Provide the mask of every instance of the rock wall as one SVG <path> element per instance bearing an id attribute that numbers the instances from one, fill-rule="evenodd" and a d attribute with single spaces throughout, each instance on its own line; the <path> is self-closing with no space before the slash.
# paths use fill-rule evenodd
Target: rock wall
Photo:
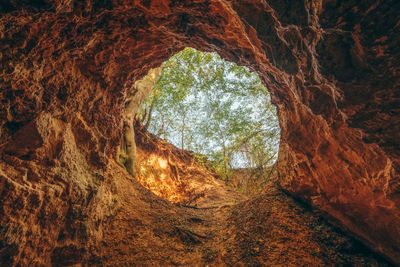
<path id="1" fill-rule="evenodd" d="M 85 251 L 101 239 L 101 229 L 117 198 L 113 185 L 112 168 L 117 168 L 113 158 L 121 139 L 122 128 L 121 117 L 125 100 L 132 92 L 134 82 L 184 47 L 189 46 L 205 51 L 215 51 L 225 58 L 257 71 L 270 91 L 278 111 L 282 134 L 278 168 L 281 186 L 331 216 L 373 248 L 400 264 L 400 96 L 399 55 L 400 1 L 370 1 L 305 0 L 301 1 L 249 0 L 234 1 L 222 0 L 177 1 L 173 0 L 133 0 L 72 1 L 54 0 L 4 0 L 0 4 L 0 201 L 0 255 L 9 262 L 25 264 L 71 264 L 85 260 Z"/>

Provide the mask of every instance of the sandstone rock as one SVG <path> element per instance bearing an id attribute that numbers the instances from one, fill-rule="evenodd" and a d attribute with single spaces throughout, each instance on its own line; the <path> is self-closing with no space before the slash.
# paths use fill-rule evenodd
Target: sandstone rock
<path id="1" fill-rule="evenodd" d="M 107 218 L 118 205 L 117 178 L 127 174 L 112 160 L 121 139 L 123 104 L 131 92 L 132 84 L 181 49 L 189 45 L 200 50 L 217 52 L 223 57 L 257 71 L 271 93 L 273 102 L 277 106 L 282 133 L 278 166 L 281 187 L 325 212 L 376 250 L 400 264 L 400 154 L 399 35 L 400 7 L 398 1 L 334 1 L 306 0 L 302 1 L 248 0 L 239 1 L 221 0 L 180 1 L 168 0 L 138 1 L 115 1 L 7 0 L 0 3 L 0 208 L 0 255 L 10 263 L 25 265 L 72 264 L 99 260 L 88 253 L 100 240 Z M 145 191 L 136 186 L 132 198 L 143 196 Z"/>

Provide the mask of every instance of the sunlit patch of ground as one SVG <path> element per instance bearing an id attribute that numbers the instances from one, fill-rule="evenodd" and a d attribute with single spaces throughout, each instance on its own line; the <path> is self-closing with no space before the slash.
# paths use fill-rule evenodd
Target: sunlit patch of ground
<path id="1" fill-rule="evenodd" d="M 136 162 L 136 179 L 146 188 L 155 194 L 169 201 L 176 203 L 200 206 L 205 205 L 204 200 L 213 201 L 216 205 L 220 202 L 225 202 L 225 194 L 229 194 L 238 201 L 242 201 L 248 198 L 237 193 L 225 185 L 223 181 L 216 179 L 215 174 L 197 160 L 192 152 L 180 149 L 170 144 L 143 130 L 137 124 L 136 131 L 137 157 Z"/>

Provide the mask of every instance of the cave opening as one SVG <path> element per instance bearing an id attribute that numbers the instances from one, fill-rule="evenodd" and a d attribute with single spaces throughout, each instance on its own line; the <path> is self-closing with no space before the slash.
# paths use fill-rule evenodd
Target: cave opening
<path id="1" fill-rule="evenodd" d="M 0 256 L 11 266 L 89 265 L 93 266 L 176 265 L 252 265 L 357 265 L 386 266 L 369 251 L 363 254 L 351 240 L 320 224 L 320 219 L 295 203 L 281 189 L 309 204 L 360 239 L 374 250 L 384 254 L 395 263 L 400 263 L 399 184 L 400 161 L 398 152 L 399 128 L 398 92 L 400 58 L 398 54 L 399 1 L 277 1 L 273 0 L 117 1 L 5 0 L 0 5 L 1 72 L 0 80 Z M 146 156 L 151 166 L 167 169 L 179 180 L 183 179 L 181 165 L 191 166 L 193 162 L 185 144 L 176 154 L 170 145 L 157 143 L 157 136 L 138 130 L 135 137 L 133 127 L 146 128 L 146 123 L 132 125 L 134 115 L 126 109 L 130 100 L 136 109 L 139 105 L 136 96 L 130 96 L 132 84 L 172 55 L 187 46 L 193 46 L 202 51 L 215 51 L 224 58 L 255 70 L 271 93 L 272 101 L 278 108 L 281 132 L 276 187 L 271 187 L 259 197 L 233 205 L 221 194 L 219 202 L 213 199 L 214 206 L 189 202 L 187 206 L 176 205 L 152 194 L 130 176 L 141 171 L 134 165 Z M 204 172 L 192 167 L 191 176 L 204 177 Z M 194 195 L 204 199 L 203 192 Z M 209 182 L 209 189 L 218 186 Z M 232 197 L 234 192 L 224 191 Z"/>
<path id="2" fill-rule="evenodd" d="M 204 187 L 213 183 L 215 179 L 222 181 L 238 193 L 248 196 L 256 195 L 276 173 L 276 163 L 279 145 L 280 129 L 275 107 L 271 103 L 269 92 L 256 73 L 247 68 L 222 59 L 217 53 L 201 52 L 193 48 L 187 47 L 176 54 L 156 68 L 150 70 L 146 76 L 134 84 L 143 94 L 140 106 L 128 120 L 133 120 L 136 146 L 135 164 L 133 174 L 142 185 L 157 195 L 173 202 L 191 204 L 204 193 Z M 118 153 L 118 161 L 127 168 L 130 164 L 128 153 Z M 125 106 L 127 111 L 132 101 L 129 97 Z M 148 143 L 152 143 L 150 150 Z"/>

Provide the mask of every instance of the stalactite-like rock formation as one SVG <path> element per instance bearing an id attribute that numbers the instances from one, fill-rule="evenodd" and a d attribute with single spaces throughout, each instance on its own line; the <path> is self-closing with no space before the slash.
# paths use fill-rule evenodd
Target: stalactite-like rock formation
<path id="1" fill-rule="evenodd" d="M 101 241 L 103 227 L 118 203 L 118 177 L 127 174 L 117 166 L 113 158 L 122 138 L 122 114 L 125 100 L 132 93 L 133 83 L 181 49 L 189 45 L 201 50 L 218 52 L 224 58 L 249 67 L 258 72 L 270 91 L 278 110 L 282 134 L 278 168 L 281 187 L 317 207 L 355 234 L 371 247 L 400 264 L 400 77 L 400 6 L 398 1 L 345 1 L 311 0 L 298 1 L 252 0 L 234 1 L 220 0 L 178 1 L 170 0 L 116 1 L 8 0 L 0 2 L 0 254 L 5 262 L 26 265 L 53 264 L 63 265 L 100 260 L 88 252 Z M 137 185 L 136 196 L 139 205 L 144 190 Z"/>

